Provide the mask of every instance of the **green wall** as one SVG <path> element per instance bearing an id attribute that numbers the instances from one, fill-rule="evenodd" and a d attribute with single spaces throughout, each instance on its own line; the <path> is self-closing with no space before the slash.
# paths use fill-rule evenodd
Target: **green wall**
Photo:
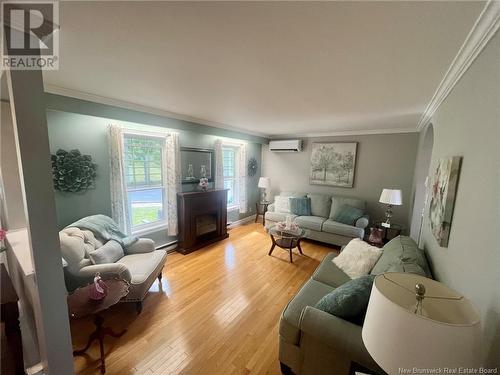
<path id="1" fill-rule="evenodd" d="M 98 166 L 95 188 L 82 193 L 55 193 L 59 227 L 62 228 L 82 217 L 99 213 L 107 215 L 111 215 L 108 144 L 107 130 L 110 123 L 119 123 L 131 127 L 146 129 L 150 126 L 107 118 L 53 110 L 49 109 L 47 113 L 50 147 L 52 154 L 61 148 L 66 150 L 79 149 L 82 153 L 91 155 L 93 160 Z M 254 177 L 249 177 L 247 187 L 249 210 L 247 214 L 241 215 L 236 211 L 228 212 L 228 222 L 235 221 L 255 213 L 255 203 L 259 197 L 259 191 L 256 184 L 260 175 L 261 153 L 261 144 L 248 141 L 248 157 L 255 157 L 259 164 L 259 169 Z M 220 138 L 220 135 L 199 133 L 198 130 L 214 133 L 212 128 L 201 125 L 193 128 L 189 124 L 185 127 L 191 130 L 173 129 L 179 133 L 181 147 L 213 148 L 216 139 Z M 157 245 L 162 245 L 176 239 L 166 236 L 165 231 L 155 232 L 147 236 L 156 241 Z M 165 127 L 169 119 L 165 118 L 160 126 Z M 246 139 L 245 135 L 241 133 L 237 139 Z M 122 114 L 121 109 L 116 109 L 115 113 Z M 189 189 L 190 185 L 183 185 L 184 189 Z M 221 134 L 227 134 L 221 130 Z M 230 135 L 236 135 L 232 131 Z"/>

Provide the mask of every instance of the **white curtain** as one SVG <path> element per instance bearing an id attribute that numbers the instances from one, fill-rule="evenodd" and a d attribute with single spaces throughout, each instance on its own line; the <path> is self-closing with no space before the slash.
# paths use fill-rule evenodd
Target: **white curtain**
<path id="1" fill-rule="evenodd" d="M 247 213 L 247 194 L 246 190 L 247 184 L 247 159 L 246 144 L 241 144 L 238 148 L 237 157 L 238 159 L 236 164 L 237 166 L 238 185 L 239 193 L 238 191 L 239 203 L 239 213 Z"/>
<path id="2" fill-rule="evenodd" d="M 215 184 L 215 188 L 218 189 L 222 189 L 224 188 L 223 167 L 223 159 L 222 144 L 222 140 L 218 139 L 217 139 L 215 143 L 215 153 L 216 167 Z"/>
<path id="3" fill-rule="evenodd" d="M 178 133 L 169 133 L 166 137 L 166 151 L 163 156 L 163 163 L 164 187 L 167 198 L 167 211 L 168 231 L 168 235 L 173 236 L 178 234 L 177 196 L 177 193 L 181 191 L 180 160 L 180 156 L 179 137 Z"/>
<path id="4" fill-rule="evenodd" d="M 124 173 L 124 158 L 123 131 L 121 127 L 117 125 L 109 125 L 109 138 L 108 136 L 109 146 L 110 172 L 111 213 L 112 217 L 124 233 L 130 234 L 130 221 L 126 192 L 126 183 Z"/>

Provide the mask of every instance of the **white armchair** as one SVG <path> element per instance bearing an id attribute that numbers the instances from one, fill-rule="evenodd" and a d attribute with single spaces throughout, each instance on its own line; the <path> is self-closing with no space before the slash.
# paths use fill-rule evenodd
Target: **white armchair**
<path id="1" fill-rule="evenodd" d="M 73 289 L 79 286 L 89 284 L 98 271 L 103 278 L 117 277 L 131 283 L 128 295 L 123 298 L 121 302 L 136 302 L 136 307 L 139 314 L 142 309 L 142 302 L 155 279 L 161 280 L 161 272 L 166 260 L 166 250 L 155 250 L 154 242 L 149 239 L 141 238 L 137 241 L 123 250 L 123 256 L 114 263 L 93 264 L 89 256 L 90 253 L 98 249 L 104 245 L 103 241 L 95 236 L 92 231 L 72 227 L 63 229 L 59 234 L 62 256 L 67 263 L 66 274 L 70 285 L 68 289 Z"/>

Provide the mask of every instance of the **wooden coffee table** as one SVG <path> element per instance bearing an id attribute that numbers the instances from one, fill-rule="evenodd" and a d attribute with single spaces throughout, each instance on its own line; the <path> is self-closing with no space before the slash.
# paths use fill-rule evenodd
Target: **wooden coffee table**
<path id="1" fill-rule="evenodd" d="M 110 327 L 103 327 L 104 319 L 99 313 L 118 303 L 122 298 L 128 294 L 129 290 L 129 285 L 126 281 L 118 279 L 104 280 L 108 287 L 108 294 L 102 300 L 96 301 L 89 298 L 89 292 L 90 288 L 93 284 L 78 288 L 71 294 L 67 298 L 70 317 L 75 318 L 82 318 L 90 315 L 94 315 L 94 322 L 96 329 L 90 335 L 86 346 L 79 350 L 74 350 L 73 355 L 80 355 L 84 354 L 95 340 L 99 340 L 101 365 L 100 367 L 101 373 L 105 373 L 104 337 L 107 335 L 117 338 L 122 336 L 126 331 L 126 329 L 119 333 L 115 333 Z"/>
<path id="2" fill-rule="evenodd" d="M 297 248 L 302 256 L 303 254 L 300 244 L 302 239 L 306 234 L 306 230 L 300 228 L 296 230 L 283 230 L 279 228 L 276 225 L 268 230 L 272 241 L 272 245 L 268 255 L 271 255 L 273 251 L 276 246 L 289 251 L 290 258 L 290 262 L 293 263 L 292 253 L 292 249 Z"/>

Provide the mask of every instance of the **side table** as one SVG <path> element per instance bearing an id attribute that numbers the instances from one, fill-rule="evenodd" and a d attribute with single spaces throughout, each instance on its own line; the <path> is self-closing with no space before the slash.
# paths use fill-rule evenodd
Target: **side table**
<path id="1" fill-rule="evenodd" d="M 94 315 L 94 322 L 96 329 L 90 335 L 87 343 L 85 347 L 79 350 L 74 350 L 73 355 L 80 355 L 84 354 L 95 340 L 99 341 L 101 366 L 100 367 L 101 373 L 105 373 L 104 337 L 107 335 L 117 338 L 122 336 L 126 331 L 126 329 L 119 333 L 115 333 L 110 327 L 103 327 L 104 319 L 99 313 L 118 303 L 122 298 L 128 294 L 129 290 L 129 285 L 126 281 L 117 279 L 104 280 L 108 287 L 108 294 L 102 299 L 97 301 L 89 298 L 89 293 L 90 289 L 93 284 L 78 288 L 71 294 L 67 298 L 70 317 L 75 318 L 82 318 L 90 315 Z"/>
<path id="2" fill-rule="evenodd" d="M 256 213 L 255 224 L 256 222 L 257 224 L 258 218 L 261 214 L 263 218 L 263 224 L 265 227 L 265 214 L 267 211 L 269 204 L 271 204 L 271 202 L 256 202 Z M 261 209 L 262 207 L 262 211 Z"/>
<path id="3" fill-rule="evenodd" d="M 374 224 L 374 227 L 383 230 L 383 242 L 384 244 L 388 242 L 392 239 L 400 235 L 401 235 L 403 229 L 404 229 L 402 225 L 395 223 L 391 223 L 391 224 L 390 228 L 389 228 L 382 226 L 382 222 L 379 221 Z"/>

